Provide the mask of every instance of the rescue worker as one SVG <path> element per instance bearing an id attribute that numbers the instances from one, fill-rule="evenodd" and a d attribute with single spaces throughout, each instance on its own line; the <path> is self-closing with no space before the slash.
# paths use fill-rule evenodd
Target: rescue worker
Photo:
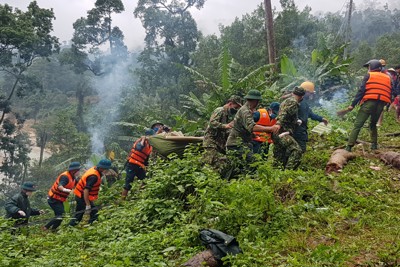
<path id="1" fill-rule="evenodd" d="M 374 150 L 378 149 L 378 136 L 376 124 L 383 109 L 387 104 L 391 102 L 392 92 L 392 86 L 390 77 L 386 74 L 381 72 L 382 66 L 379 60 L 373 59 L 366 63 L 363 67 L 368 67 L 369 71 L 365 76 L 359 89 L 352 103 L 348 108 L 348 110 L 352 110 L 359 103 L 361 106 L 355 120 L 353 129 L 349 137 L 346 149 L 347 151 L 351 151 L 356 142 L 358 135 L 366 120 L 370 117 L 371 145 L 371 149 Z"/>
<path id="2" fill-rule="evenodd" d="M 391 74 L 390 73 L 388 69 L 386 69 L 386 61 L 384 59 L 380 59 L 379 62 L 381 63 L 382 67 L 381 72 L 387 74 L 391 79 L 392 87 L 394 90 L 394 81 Z M 376 126 L 380 127 L 382 125 L 383 121 L 385 108 L 384 108 L 381 113 L 377 122 Z M 386 111 L 388 111 L 390 104 L 388 104 L 384 107 L 386 107 Z M 396 95 L 393 95 L 392 99 L 390 100 L 393 100 Z"/>
<path id="3" fill-rule="evenodd" d="M 400 65 L 398 65 L 394 67 L 395 72 L 395 76 L 394 83 L 392 90 L 393 88 L 393 95 L 399 95 L 400 93 Z"/>
<path id="4" fill-rule="evenodd" d="M 257 90 L 251 89 L 245 97 L 246 103 L 239 109 L 234 119 L 232 128 L 227 140 L 226 146 L 227 150 L 233 151 L 234 158 L 241 158 L 244 153 L 246 155 L 246 163 L 250 163 L 254 160 L 253 153 L 253 146 L 251 142 L 253 136 L 253 132 L 271 132 L 272 128 L 267 126 L 257 125 L 254 121 L 253 114 L 258 106 L 259 102 L 262 98 L 261 93 Z M 243 165 L 238 168 L 242 169 Z"/>
<path id="5" fill-rule="evenodd" d="M 309 81 L 305 81 L 299 86 L 305 89 L 305 94 L 303 98 L 299 103 L 298 118 L 300 120 L 295 128 L 293 135 L 294 138 L 301 148 L 304 154 L 306 150 L 306 145 L 308 141 L 308 119 L 317 121 L 322 122 L 326 125 L 328 124 L 328 120 L 314 113 L 313 112 L 308 103 L 308 100 L 313 98 L 315 93 L 315 88 L 314 83 Z"/>
<path id="6" fill-rule="evenodd" d="M 154 134 L 167 133 L 171 131 L 171 128 L 158 121 L 157 121 L 153 123 L 150 128 L 156 133 Z"/>
<path id="7" fill-rule="evenodd" d="M 275 125 L 277 116 L 279 112 L 280 103 L 276 102 L 270 104 L 269 109 L 259 109 L 255 112 L 253 114 L 254 121 L 259 125 L 266 126 L 271 126 Z M 256 154 L 261 154 L 265 160 L 266 159 L 269 151 L 269 147 L 272 142 L 273 144 L 271 133 L 261 132 L 253 132 L 254 137 L 252 138 L 253 152 Z"/>
<path id="8" fill-rule="evenodd" d="M 123 188 L 122 195 L 122 199 L 125 199 L 132 187 L 131 184 L 136 176 L 138 180 L 144 180 L 146 176 L 146 167 L 148 164 L 148 160 L 150 155 L 152 151 L 152 147 L 149 142 L 148 137 L 155 134 L 154 130 L 150 129 L 145 130 L 145 135 L 135 141 L 131 149 L 126 167 L 126 175 L 125 184 Z"/>
<path id="9" fill-rule="evenodd" d="M 205 133 L 203 143 L 203 148 L 205 149 L 205 153 L 203 155 L 203 161 L 207 164 L 213 166 L 222 176 L 227 166 L 226 149 L 226 143 L 229 133 L 229 132 L 233 125 L 233 119 L 238 110 L 242 105 L 241 103 L 242 99 L 238 96 L 232 95 L 227 101 L 225 105 L 221 107 L 216 108 L 213 112 L 211 116 L 207 127 Z"/>
<path id="10" fill-rule="evenodd" d="M 273 130 L 272 139 L 274 143 L 274 148 L 273 152 L 274 156 L 274 166 L 278 166 L 284 169 L 297 169 L 300 163 L 302 154 L 300 146 L 293 137 L 293 134 L 299 122 L 298 115 L 299 104 L 305 94 L 305 89 L 301 87 L 295 87 L 292 93 L 292 96 L 284 100 L 281 104 L 279 113 L 276 124 L 272 126 Z"/>
<path id="11" fill-rule="evenodd" d="M 98 217 L 97 213 L 97 209 L 93 202 L 98 199 L 98 195 L 102 181 L 101 178 L 105 171 L 109 170 L 111 167 L 111 161 L 107 159 L 101 159 L 97 165 L 87 170 L 83 175 L 77 184 L 74 190 L 75 197 L 76 203 L 76 209 L 75 213 L 74 218 L 72 218 L 69 224 L 71 226 L 75 226 L 82 220 L 84 213 L 90 213 L 89 223 L 93 223 Z"/>
<path id="12" fill-rule="evenodd" d="M 30 216 L 42 215 L 45 211 L 39 209 L 31 208 L 29 198 L 33 193 L 36 189 L 36 185 L 32 182 L 27 181 L 23 183 L 21 187 L 21 191 L 17 194 L 7 200 L 5 204 L 6 218 L 17 219 L 15 226 L 27 225 L 29 220 Z"/>
<path id="13" fill-rule="evenodd" d="M 81 166 L 79 162 L 71 162 L 67 170 L 59 175 L 53 185 L 50 189 L 48 193 L 48 197 L 47 199 L 48 203 L 54 212 L 55 217 L 44 226 L 43 225 L 43 230 L 54 229 L 58 228 L 62 221 L 62 217 L 65 212 L 64 207 L 64 203 L 75 186 L 76 182 L 75 176 L 80 170 Z"/>

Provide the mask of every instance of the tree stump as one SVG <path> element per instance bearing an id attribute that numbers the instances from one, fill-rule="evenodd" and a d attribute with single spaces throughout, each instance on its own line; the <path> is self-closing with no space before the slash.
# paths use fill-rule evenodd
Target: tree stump
<path id="1" fill-rule="evenodd" d="M 333 172 L 337 173 L 342 170 L 349 160 L 353 159 L 356 157 L 354 153 L 349 152 L 344 149 L 337 149 L 332 153 L 330 158 L 326 166 L 325 171 L 326 174 L 329 174 Z"/>
<path id="2" fill-rule="evenodd" d="M 213 267 L 217 267 L 219 266 L 218 262 L 214 257 L 212 252 L 209 248 L 208 250 L 201 252 L 197 254 L 181 266 L 190 267 L 202 267 L 206 266 Z"/>
<path id="3" fill-rule="evenodd" d="M 389 152 L 386 152 L 379 154 L 379 157 L 385 164 L 390 165 L 398 169 L 400 169 L 400 153 L 391 151 L 387 151 Z"/>

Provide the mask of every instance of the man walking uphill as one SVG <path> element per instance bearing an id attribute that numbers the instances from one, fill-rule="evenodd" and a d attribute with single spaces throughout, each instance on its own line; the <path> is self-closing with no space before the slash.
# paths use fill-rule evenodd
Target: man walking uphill
<path id="1" fill-rule="evenodd" d="M 70 193 L 75 186 L 76 182 L 75 176 L 79 171 L 81 167 L 79 162 L 71 162 L 68 168 L 68 170 L 60 174 L 57 178 L 53 185 L 50 189 L 48 193 L 48 203 L 53 210 L 56 217 L 46 224 L 43 228 L 45 230 L 52 229 L 56 229 L 60 225 L 62 221 L 62 217 L 64 213 L 64 203 L 67 199 Z"/>
<path id="2" fill-rule="evenodd" d="M 222 175 L 226 167 L 226 143 L 229 133 L 229 132 L 233 125 L 233 119 L 238 110 L 241 106 L 241 97 L 232 95 L 228 100 L 224 106 L 216 108 L 213 112 L 210 118 L 205 134 L 203 144 L 205 151 L 203 158 L 204 162 L 214 167 Z"/>
<path id="3" fill-rule="evenodd" d="M 377 122 L 382 111 L 386 104 L 391 102 L 392 90 L 391 78 L 386 74 L 381 72 L 382 66 L 379 60 L 374 59 L 367 62 L 364 66 L 369 68 L 369 73 L 364 78 L 359 90 L 352 103 L 348 108 L 348 110 L 352 110 L 359 102 L 361 106 L 355 120 L 353 129 L 349 137 L 346 149 L 347 151 L 351 151 L 356 142 L 358 135 L 366 120 L 370 117 L 371 145 L 371 149 L 374 150 L 378 149 L 378 144 Z"/>
<path id="4" fill-rule="evenodd" d="M 30 216 L 40 215 L 44 213 L 44 211 L 32 208 L 31 209 L 29 198 L 35 190 L 36 192 L 35 184 L 31 182 L 25 182 L 21 187 L 21 191 L 17 194 L 10 198 L 5 204 L 6 214 L 6 218 L 18 219 L 14 225 L 27 225 Z"/>
<path id="5" fill-rule="evenodd" d="M 272 139 L 274 143 L 274 165 L 283 167 L 285 169 L 297 169 L 300 163 L 302 153 L 300 147 L 292 135 L 293 135 L 295 129 L 298 125 L 298 115 L 299 103 L 305 94 L 304 88 L 300 87 L 295 87 L 292 93 L 292 96 L 283 101 L 280 106 L 280 111 L 276 123 L 273 127 L 272 125 L 273 131 Z"/>
<path id="6" fill-rule="evenodd" d="M 149 142 L 148 137 L 155 134 L 154 130 L 150 129 L 145 130 L 145 135 L 135 141 L 133 145 L 129 156 L 128 161 L 126 168 L 126 178 L 122 193 L 122 199 L 125 199 L 128 194 L 129 190 L 132 188 L 131 184 L 136 176 L 140 180 L 145 179 L 146 175 L 146 167 L 148 164 L 148 160 L 150 155 L 152 151 L 152 147 Z"/>
<path id="7" fill-rule="evenodd" d="M 82 177 L 79 181 L 74 191 L 76 203 L 76 210 L 74 218 L 72 218 L 69 224 L 70 226 L 74 226 L 80 222 L 83 218 L 84 212 L 90 213 L 89 223 L 91 223 L 97 219 L 97 210 L 93 202 L 98 198 L 98 194 L 100 189 L 101 181 L 101 177 L 105 171 L 111 168 L 111 161 L 107 159 L 101 159 L 97 165 L 91 168 L 84 173 Z"/>

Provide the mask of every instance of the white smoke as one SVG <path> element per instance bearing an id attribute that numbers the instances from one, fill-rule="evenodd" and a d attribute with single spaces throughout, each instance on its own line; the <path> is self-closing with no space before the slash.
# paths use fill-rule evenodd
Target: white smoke
<path id="1" fill-rule="evenodd" d="M 330 116 L 336 116 L 336 113 L 338 109 L 339 104 L 343 103 L 347 101 L 347 90 L 346 88 L 342 88 L 338 90 L 333 94 L 331 99 L 329 100 L 323 98 L 319 99 L 318 103 L 320 104 L 323 109 L 327 111 Z"/>
<path id="2" fill-rule="evenodd" d="M 97 78 L 94 82 L 94 87 L 98 93 L 99 101 L 92 110 L 92 117 L 94 117 L 95 124 L 91 124 L 88 130 L 91 136 L 91 151 L 95 154 L 103 154 L 105 151 L 105 140 L 110 132 L 112 126 L 112 122 L 118 121 L 119 117 L 118 108 L 120 102 L 121 92 L 123 88 L 132 84 L 132 74 L 129 70 L 129 62 L 125 61 L 126 62 L 120 62 L 112 66 L 112 71 L 109 73 Z"/>

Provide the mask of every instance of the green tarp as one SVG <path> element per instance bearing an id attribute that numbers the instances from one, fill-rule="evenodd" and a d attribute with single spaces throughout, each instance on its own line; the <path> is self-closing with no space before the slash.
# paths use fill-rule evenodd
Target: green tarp
<path id="1" fill-rule="evenodd" d="M 161 155 L 165 157 L 172 153 L 176 153 L 177 155 L 182 156 L 186 147 L 191 144 L 199 143 L 203 141 L 203 137 L 180 136 L 171 136 L 157 135 L 149 137 L 149 141 L 154 150 Z"/>

